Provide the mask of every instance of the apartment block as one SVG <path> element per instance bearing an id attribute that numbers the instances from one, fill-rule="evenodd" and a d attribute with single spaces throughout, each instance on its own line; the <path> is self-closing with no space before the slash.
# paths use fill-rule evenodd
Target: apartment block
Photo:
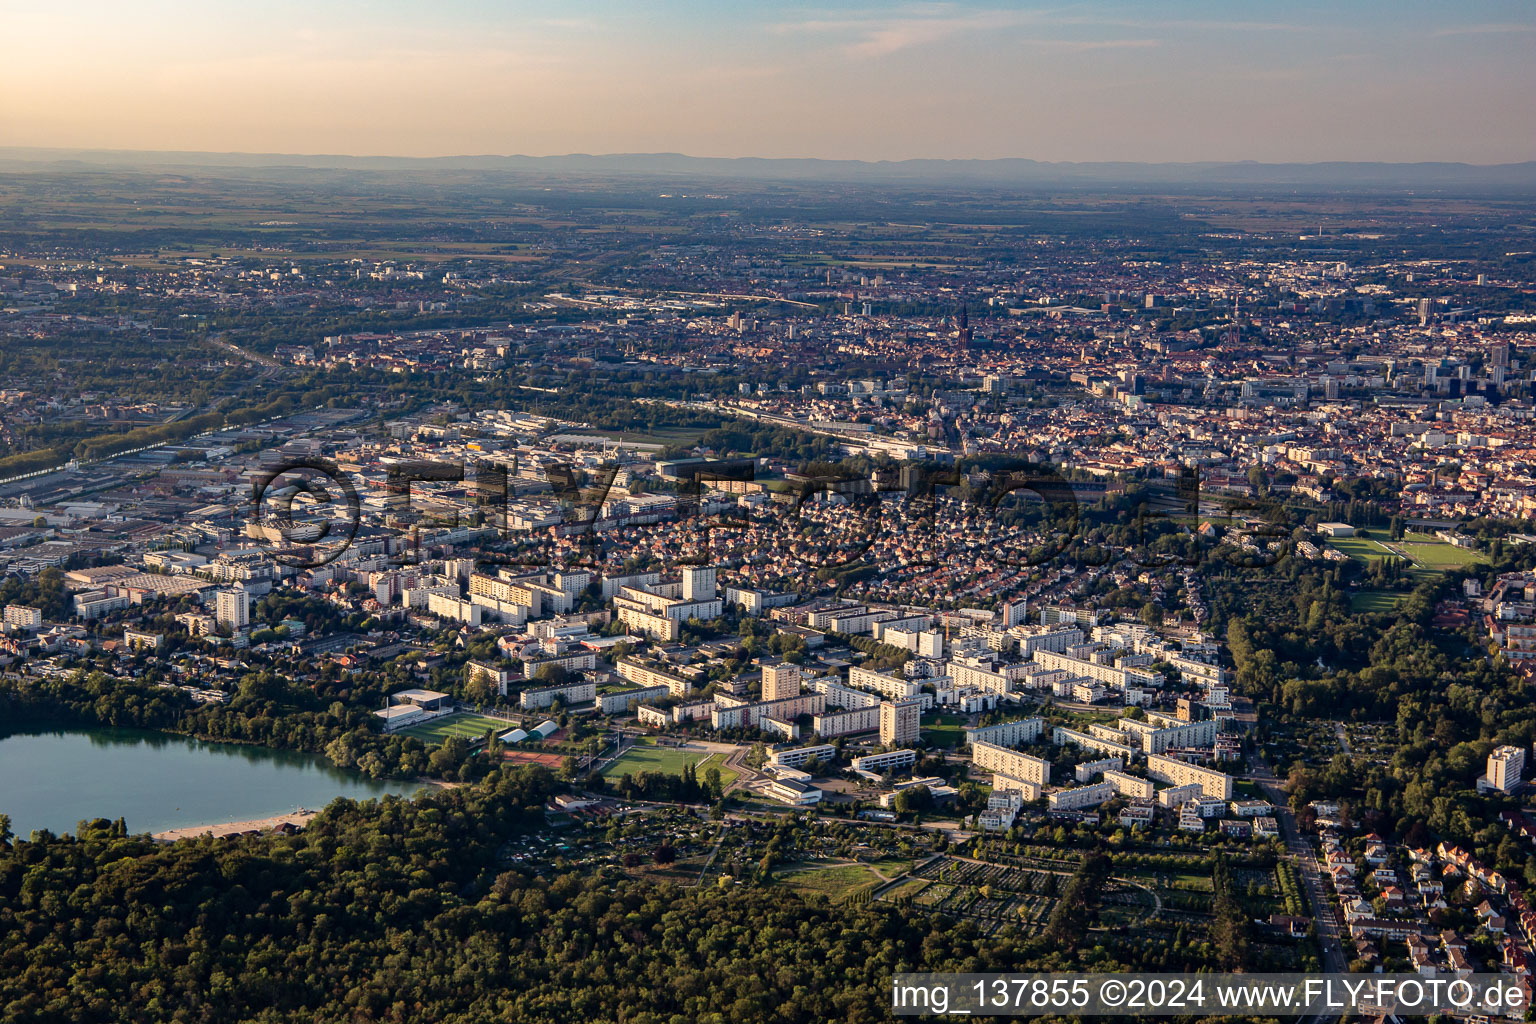
<path id="1" fill-rule="evenodd" d="M 249 594 L 242 588 L 218 590 L 215 596 L 215 618 L 219 625 L 236 631 L 246 628 L 249 624 Z"/>
<path id="2" fill-rule="evenodd" d="M 914 766 L 916 762 L 916 751 L 911 749 L 902 749 L 886 752 L 866 755 L 852 759 L 851 764 L 854 770 L 879 774 L 889 771 L 896 771 Z"/>
<path id="3" fill-rule="evenodd" d="M 663 670 L 655 666 L 629 658 L 620 658 L 615 667 L 620 677 L 639 686 L 665 686 L 672 696 L 687 696 L 694 689 L 691 681 Z"/>
<path id="4" fill-rule="evenodd" d="M 1197 783 L 1186 783 L 1165 788 L 1157 793 L 1157 800 L 1160 806 L 1172 809 L 1179 808 L 1190 801 L 1198 798 L 1203 795 L 1203 787 Z"/>
<path id="5" fill-rule="evenodd" d="M 579 681 L 562 685 L 531 688 L 523 691 L 519 695 L 520 707 L 525 710 L 544 709 L 558 702 L 568 706 L 596 701 L 597 691 L 596 683 L 591 681 Z"/>
<path id="6" fill-rule="evenodd" d="M 812 730 L 819 736 L 830 739 L 839 736 L 870 732 L 879 728 L 881 703 L 877 702 L 868 706 L 840 711 L 830 711 L 813 717 Z"/>
<path id="7" fill-rule="evenodd" d="M 1050 783 L 1051 763 L 1043 759 L 983 741 L 972 743 L 972 758 L 975 765 L 982 769 L 1045 785 Z"/>
<path id="8" fill-rule="evenodd" d="M 916 743 L 919 738 L 922 703 L 916 700 L 909 699 L 883 703 L 879 707 L 879 732 L 881 744 L 888 747 L 907 747 Z"/>
<path id="9" fill-rule="evenodd" d="M 1132 666 L 1123 667 L 1080 658 L 1068 654 L 1038 649 L 1033 655 L 1035 662 L 1048 669 L 1060 669 L 1073 676 L 1085 677 L 1097 681 L 1114 690 L 1123 690 L 1129 687 L 1159 688 L 1165 680 L 1162 675 L 1140 667 Z"/>
<path id="10" fill-rule="evenodd" d="M 1038 717 L 1022 719 L 976 727 L 968 727 L 964 731 L 968 744 L 980 741 L 1002 746 L 1013 747 L 1036 741 L 1043 731 L 1043 719 Z"/>
<path id="11" fill-rule="evenodd" d="M 809 680 L 806 685 L 810 690 L 825 694 L 830 705 L 851 709 L 877 707 L 882 701 L 881 695 L 870 691 L 853 689 L 840 685 L 831 678 Z"/>
<path id="12" fill-rule="evenodd" d="M 1149 715 L 1149 721 L 1144 722 L 1130 719 L 1119 719 L 1116 725 L 1127 738 L 1138 742 L 1143 752 L 1149 754 L 1161 754 L 1171 749 L 1183 747 L 1211 746 L 1220 732 L 1220 722 L 1213 719 L 1185 722 Z"/>
<path id="13" fill-rule="evenodd" d="M 1061 790 L 1049 794 L 1048 805 L 1050 811 L 1070 810 L 1097 806 L 1113 798 L 1116 794 L 1116 788 L 1107 781 Z"/>
<path id="14" fill-rule="evenodd" d="M 466 666 L 467 681 L 472 684 L 484 682 L 500 696 L 505 696 L 511 676 L 511 671 L 497 664 L 470 660 Z"/>
<path id="15" fill-rule="evenodd" d="M 792 721 L 805 713 L 813 716 L 825 713 L 826 699 L 824 694 L 810 693 L 783 700 L 749 702 L 717 695 L 714 709 L 711 713 L 711 723 L 715 729 L 758 727 L 764 717 L 784 721 Z"/>
<path id="16" fill-rule="evenodd" d="M 956 658 L 949 661 L 946 666 L 946 671 L 953 680 L 956 687 L 972 687 L 998 694 L 1007 694 L 1016 689 L 1014 676 L 994 668 L 991 662 L 973 658 Z"/>
<path id="17" fill-rule="evenodd" d="M 1222 772 L 1193 765 L 1177 759 L 1156 755 L 1149 755 L 1147 759 L 1148 774 L 1154 779 L 1173 785 L 1198 784 L 1205 796 L 1228 800 L 1232 797 L 1234 782 L 1232 776 Z"/>
<path id="18" fill-rule="evenodd" d="M 1112 785 L 1118 794 L 1129 797 L 1143 799 L 1151 799 L 1156 789 L 1151 781 L 1127 774 L 1121 771 L 1110 770 L 1104 772 L 1103 781 Z"/>
<path id="19" fill-rule="evenodd" d="M 1522 785 L 1526 757 L 1524 748 L 1508 745 L 1502 745 L 1495 748 L 1488 757 L 1486 775 L 1479 781 L 1479 789 L 1490 789 L 1508 793 L 1517 789 Z"/>
<path id="20" fill-rule="evenodd" d="M 769 764 L 797 769 L 813 760 L 823 761 L 831 759 L 835 754 L 836 748 L 830 744 L 813 745 L 772 751 L 769 755 Z"/>
<path id="21" fill-rule="evenodd" d="M 1092 781 L 1095 776 L 1110 771 L 1120 771 L 1124 766 L 1124 760 L 1118 756 L 1090 761 L 1082 762 L 1074 766 L 1074 773 L 1076 781 L 1083 783 Z"/>
<path id="22" fill-rule="evenodd" d="M 763 662 L 761 669 L 762 687 L 762 700 L 767 701 L 785 699 L 797 696 L 801 693 L 802 673 L 800 665 L 779 661 Z"/>
<path id="23" fill-rule="evenodd" d="M 43 623 L 42 610 L 32 607 L 12 604 L 6 606 L 3 612 L 3 632 L 10 633 L 35 632 L 41 629 Z"/>
<path id="24" fill-rule="evenodd" d="M 1135 749 L 1124 743 L 1100 738 L 1057 725 L 1052 728 L 1052 740 L 1057 745 L 1071 743 L 1084 749 L 1120 758 L 1127 764 L 1134 759 Z"/>
<path id="25" fill-rule="evenodd" d="M 1025 801 L 1039 800 L 1043 792 L 1043 786 L 1039 783 L 998 772 L 994 772 L 992 779 L 992 787 L 994 791 L 1019 792 Z"/>
<path id="26" fill-rule="evenodd" d="M 632 704 L 656 700 L 668 696 L 670 692 L 666 686 L 650 686 L 648 687 L 636 687 L 604 693 L 598 697 L 598 709 L 605 715 L 621 714 L 628 711 Z"/>
<path id="27" fill-rule="evenodd" d="M 848 685 L 853 688 L 878 693 L 890 700 L 899 700 L 914 697 L 919 692 L 920 684 L 883 673 L 854 666 L 849 669 Z"/>

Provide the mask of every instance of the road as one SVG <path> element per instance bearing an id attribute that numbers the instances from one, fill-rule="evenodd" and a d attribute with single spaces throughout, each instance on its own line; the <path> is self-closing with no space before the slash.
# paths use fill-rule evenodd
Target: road
<path id="1" fill-rule="evenodd" d="M 1353 753 L 1348 738 L 1347 727 L 1341 722 L 1334 725 L 1337 740 L 1343 753 L 1348 755 Z"/>
<path id="2" fill-rule="evenodd" d="M 205 344 L 263 367 L 269 370 L 281 368 L 281 364 L 272 358 L 258 354 L 228 341 L 224 340 L 224 332 L 218 332 L 204 338 Z"/>
<path id="3" fill-rule="evenodd" d="M 1261 788 L 1272 805 L 1289 855 L 1298 867 L 1315 922 L 1324 969 L 1329 973 L 1344 973 L 1347 969 L 1337 918 L 1329 904 L 1321 867 L 1312 844 L 1301 834 L 1287 802 L 1287 795 L 1267 763 L 1258 758 L 1251 777 Z"/>

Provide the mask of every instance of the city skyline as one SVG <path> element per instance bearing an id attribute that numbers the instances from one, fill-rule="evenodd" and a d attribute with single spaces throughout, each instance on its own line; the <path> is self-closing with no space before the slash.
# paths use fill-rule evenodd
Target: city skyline
<path id="1" fill-rule="evenodd" d="M 1493 0 L 1445 8 L 1424 4 L 1242 10 L 1183 0 L 1150 12 L 1117 4 L 1065 11 L 1037 5 L 908 4 L 882 9 L 852 4 L 701 7 L 675 1 L 641 14 L 610 4 L 587 5 L 577 16 L 553 5 L 452 3 L 429 14 L 396 4 L 371 11 L 365 21 L 337 2 L 255 11 L 164 2 L 129 9 L 92 3 L 16 12 L 0 83 L 11 100 L 0 112 L 0 136 L 19 147 L 419 156 L 678 152 L 700 156 L 839 159 L 1026 158 L 1047 161 L 1413 161 L 1516 162 L 1536 158 L 1536 116 L 1526 99 L 1536 88 L 1536 71 L 1525 58 L 1536 27 L 1529 7 Z"/>

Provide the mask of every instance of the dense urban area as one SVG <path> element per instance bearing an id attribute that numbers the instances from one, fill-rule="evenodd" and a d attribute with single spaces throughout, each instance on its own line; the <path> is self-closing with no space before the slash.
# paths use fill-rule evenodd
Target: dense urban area
<path id="1" fill-rule="evenodd" d="M 732 1021 L 885 1020 L 892 972 L 1009 970 L 1504 973 L 1536 989 L 1536 818 L 1526 781 L 1536 739 L 1536 216 L 1528 192 L 1207 188 L 1018 190 L 694 177 L 199 169 L 0 171 L 0 727 L 10 734 L 143 735 L 283 751 L 398 793 L 154 830 L 104 805 L 80 822 L 37 828 L 8 804 L 40 779 L 8 772 L 0 812 L 0 1016 L 7 1020 L 519 1020 Z"/>

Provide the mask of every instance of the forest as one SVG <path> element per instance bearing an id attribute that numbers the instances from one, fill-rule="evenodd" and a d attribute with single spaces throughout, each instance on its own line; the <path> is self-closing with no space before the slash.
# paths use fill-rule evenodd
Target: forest
<path id="1" fill-rule="evenodd" d="M 501 868 L 498 853 L 511 837 L 548 827 L 542 806 L 556 788 L 548 770 L 528 765 L 413 801 L 335 802 L 301 834 L 159 844 L 106 820 L 83 823 L 75 836 L 14 839 L 0 818 L 0 1017 L 10 1022 L 465 1021 L 778 1022 L 887 1020 L 889 976 L 898 971 L 1129 968 L 1095 945 L 1069 951 L 1046 934 L 1028 938 L 1010 927 L 984 940 L 969 926 L 893 905 L 844 906 L 729 881 L 700 890 L 635 880 L 613 865 L 588 874 L 556 871 L 542 877 Z M 1103 867 L 1094 859 L 1077 878 L 1085 891 Z"/>

